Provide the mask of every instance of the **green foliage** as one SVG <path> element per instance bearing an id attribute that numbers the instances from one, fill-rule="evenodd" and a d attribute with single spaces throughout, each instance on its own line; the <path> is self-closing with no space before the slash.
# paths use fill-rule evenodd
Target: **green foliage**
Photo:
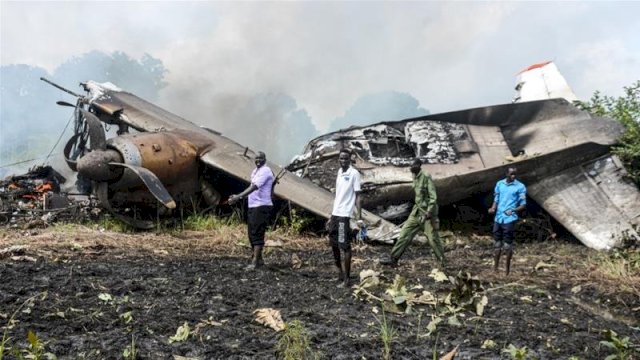
<path id="1" fill-rule="evenodd" d="M 183 230 L 206 231 L 214 230 L 223 225 L 223 221 L 218 218 L 208 214 L 193 214 L 186 218 L 183 222 Z"/>
<path id="2" fill-rule="evenodd" d="M 97 225 L 105 230 L 122 233 L 131 233 L 136 231 L 133 227 L 118 219 L 110 217 L 103 217 Z"/>
<path id="3" fill-rule="evenodd" d="M 522 360 L 526 359 L 527 356 L 529 351 L 527 347 L 518 348 L 512 344 L 509 344 L 509 346 L 501 351 L 504 353 L 508 353 L 511 358 L 511 359 L 518 360 Z"/>
<path id="4" fill-rule="evenodd" d="M 123 358 L 126 360 L 136 360 L 138 355 L 135 341 L 135 337 L 136 336 L 132 335 L 132 339 L 130 344 L 123 350 Z"/>
<path id="5" fill-rule="evenodd" d="M 283 332 L 276 346 L 276 350 L 280 358 L 287 360 L 320 359 L 322 355 L 318 352 L 314 351 L 310 348 L 310 341 L 308 332 L 299 320 L 294 320 L 291 322 L 287 323 Z"/>
<path id="6" fill-rule="evenodd" d="M 288 217 L 286 216 L 281 216 L 279 220 L 279 224 L 282 229 L 287 233 L 292 234 L 299 234 L 312 223 L 312 219 L 306 216 L 299 211 L 295 209 L 291 209 Z"/>
<path id="7" fill-rule="evenodd" d="M 625 132 L 621 138 L 618 146 L 614 147 L 613 152 L 620 157 L 634 182 L 640 187 L 640 81 L 637 81 L 630 86 L 624 88 L 625 95 L 617 98 L 603 95 L 596 91 L 588 102 L 575 102 L 578 107 L 595 115 L 608 117 L 616 119 L 622 123 L 625 128 Z"/>
<path id="8" fill-rule="evenodd" d="M 615 353 L 610 355 L 605 358 L 605 360 L 622 360 L 629 359 L 629 354 L 631 346 L 629 339 L 629 337 L 620 338 L 617 333 L 612 330 L 604 330 L 605 340 L 600 341 L 600 345 L 605 347 L 615 352 Z"/>
<path id="9" fill-rule="evenodd" d="M 34 305 L 35 301 L 39 298 L 41 301 L 47 298 L 49 292 L 46 291 L 36 294 L 27 299 L 14 311 L 4 327 L 3 337 L 0 341 L 0 360 L 2 360 L 6 352 L 9 348 L 10 341 L 12 340 L 8 333 L 10 329 L 12 329 L 17 321 L 16 318 L 18 314 L 22 311 L 30 310 Z M 27 335 L 27 339 L 29 343 L 29 348 L 21 350 L 17 348 L 13 348 L 14 356 L 18 359 L 42 359 L 43 357 L 47 359 L 56 359 L 55 355 L 51 353 L 44 353 L 44 345 L 32 331 L 29 331 Z"/>
<path id="10" fill-rule="evenodd" d="M 383 343 L 383 359 L 387 360 L 391 358 L 391 345 L 397 336 L 397 330 L 389 323 L 387 321 L 384 310 L 384 304 L 381 306 L 382 310 L 382 314 L 381 318 L 376 318 L 380 326 L 380 337 Z"/>

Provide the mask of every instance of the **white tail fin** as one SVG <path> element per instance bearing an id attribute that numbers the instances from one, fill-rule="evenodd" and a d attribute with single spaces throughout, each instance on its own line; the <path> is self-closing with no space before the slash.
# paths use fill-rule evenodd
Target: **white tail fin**
<path id="1" fill-rule="evenodd" d="M 546 62 L 532 65 L 519 72 L 517 76 L 516 95 L 512 102 L 522 102 L 555 98 L 563 98 L 570 102 L 577 100 L 576 96 L 556 66 L 551 60 Z"/>

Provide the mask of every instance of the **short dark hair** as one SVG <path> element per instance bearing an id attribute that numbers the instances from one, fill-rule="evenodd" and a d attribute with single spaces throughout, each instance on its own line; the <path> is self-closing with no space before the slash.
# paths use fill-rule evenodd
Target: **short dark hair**
<path id="1" fill-rule="evenodd" d="M 346 148 L 342 148 L 339 153 L 339 154 L 344 153 L 348 154 L 350 157 L 352 154 L 352 153 L 350 149 Z"/>
<path id="2" fill-rule="evenodd" d="M 423 162 L 419 158 L 415 158 L 412 163 L 412 166 L 422 166 Z"/>

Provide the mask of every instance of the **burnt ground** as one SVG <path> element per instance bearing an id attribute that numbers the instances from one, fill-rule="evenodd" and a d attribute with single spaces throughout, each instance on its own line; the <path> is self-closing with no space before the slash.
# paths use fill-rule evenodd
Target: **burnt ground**
<path id="1" fill-rule="evenodd" d="M 299 320 L 308 331 L 312 350 L 325 359 L 382 359 L 384 346 L 380 336 L 381 301 L 352 294 L 354 289 L 336 288 L 335 269 L 325 238 L 272 232 L 267 237 L 283 244 L 267 249 L 265 270 L 250 272 L 244 270 L 249 254 L 242 225 L 207 232 L 155 233 L 116 233 L 79 226 L 60 226 L 42 230 L 0 230 L 0 250 L 13 245 L 27 245 L 23 251 L 5 252 L 0 259 L 0 321 L 6 341 L 5 358 L 16 358 L 16 351 L 27 354 L 29 330 L 36 334 L 44 350 L 62 359 L 120 359 L 127 348 L 136 350 L 138 359 L 178 359 L 182 357 L 202 359 L 277 359 L 276 344 L 281 334 L 254 321 L 253 311 L 260 308 L 278 309 L 285 321 Z M 485 235 L 449 233 L 446 238 L 447 276 L 467 271 L 479 281 L 472 295 L 489 299 L 481 317 L 472 309 L 447 311 L 443 299 L 455 288 L 449 281 L 437 282 L 429 275 L 436 265 L 427 246 L 414 243 L 397 269 L 383 268 L 377 261 L 391 247 L 361 244 L 354 247 L 354 283 L 360 270 L 372 269 L 380 272 L 381 284 L 367 289 L 370 294 L 381 299 L 397 273 L 405 278 L 408 291 L 420 294 L 425 289 L 440 298 L 439 304 L 414 304 L 412 313 L 396 314 L 386 301 L 386 319 L 398 332 L 390 347 L 392 359 L 432 359 L 434 348 L 439 357 L 458 346 L 458 359 L 507 359 L 513 357 L 502 350 L 510 346 L 528 349 L 527 359 L 603 359 L 616 351 L 600 344 L 605 339 L 604 330 L 614 330 L 620 338 L 630 337 L 625 359 L 639 359 L 640 275 L 637 269 L 618 275 L 612 274 L 612 258 L 563 239 L 519 245 L 515 254 L 512 274 L 508 277 L 492 272 L 491 239 Z M 191 330 L 186 340 L 170 342 L 179 327 L 186 322 Z M 426 326 L 435 318 L 444 319 L 432 332 Z M 458 322 L 446 320 L 454 313 Z"/>

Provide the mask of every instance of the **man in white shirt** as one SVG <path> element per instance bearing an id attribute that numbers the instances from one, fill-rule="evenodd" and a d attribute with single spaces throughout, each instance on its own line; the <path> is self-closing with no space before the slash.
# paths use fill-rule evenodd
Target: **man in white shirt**
<path id="1" fill-rule="evenodd" d="M 339 270 L 339 275 L 338 280 L 341 286 L 348 287 L 350 284 L 351 252 L 351 242 L 353 234 L 350 227 L 350 219 L 355 204 L 358 221 L 361 219 L 361 204 L 360 200 L 361 182 L 361 177 L 359 172 L 354 168 L 350 166 L 351 162 L 351 152 L 347 149 L 341 149 L 339 156 L 340 167 L 336 179 L 335 198 L 331 217 L 327 223 L 327 227 L 329 231 L 329 237 L 334 257 L 335 263 Z M 341 249 L 344 256 L 341 260 Z"/>

